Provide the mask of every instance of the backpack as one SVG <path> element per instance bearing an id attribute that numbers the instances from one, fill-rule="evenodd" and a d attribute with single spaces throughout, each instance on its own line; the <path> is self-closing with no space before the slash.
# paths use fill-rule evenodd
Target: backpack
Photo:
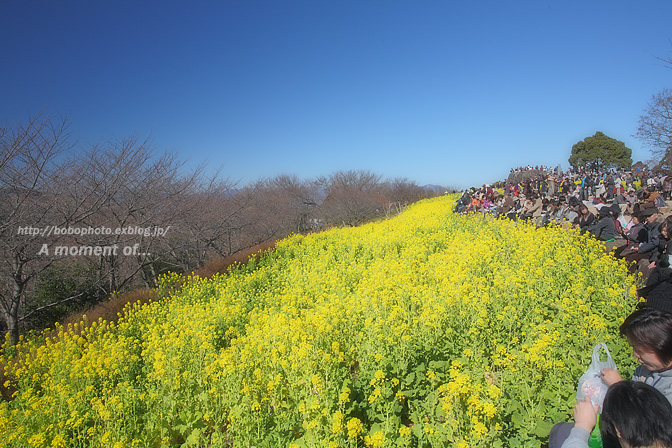
<path id="1" fill-rule="evenodd" d="M 659 196 L 654 199 L 654 203 L 656 207 L 661 208 L 659 207 L 664 207 L 667 205 L 665 201 L 662 196 Z"/>

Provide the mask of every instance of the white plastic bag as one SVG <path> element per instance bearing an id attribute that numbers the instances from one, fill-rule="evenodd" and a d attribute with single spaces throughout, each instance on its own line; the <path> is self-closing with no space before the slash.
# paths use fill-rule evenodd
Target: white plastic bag
<path id="1" fill-rule="evenodd" d="M 602 379 L 601 370 L 605 368 L 617 368 L 613 360 L 605 343 L 599 343 L 594 346 L 592 357 L 592 361 L 585 373 L 579 378 L 577 393 L 576 397 L 577 401 L 583 400 L 585 396 L 589 396 L 593 405 L 597 405 L 601 408 L 608 386 Z M 605 362 L 600 359 L 600 351 L 601 347 L 606 352 L 607 358 Z"/>

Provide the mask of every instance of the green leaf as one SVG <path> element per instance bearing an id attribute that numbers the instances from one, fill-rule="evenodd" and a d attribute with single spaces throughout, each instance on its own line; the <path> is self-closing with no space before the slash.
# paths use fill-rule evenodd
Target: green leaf
<path id="1" fill-rule="evenodd" d="M 546 421 L 542 421 L 537 424 L 537 426 L 535 429 L 535 434 L 539 437 L 548 437 L 549 433 L 553 426 L 553 424 Z"/>
<path id="2" fill-rule="evenodd" d="M 449 362 L 447 361 L 430 361 L 429 364 L 429 368 L 436 371 L 438 370 L 442 370 L 448 366 L 449 366 Z"/>
<path id="3" fill-rule="evenodd" d="M 183 445 L 190 446 L 196 446 L 199 444 L 199 440 L 201 436 L 201 430 L 195 428 L 187 438 L 185 444 Z"/>

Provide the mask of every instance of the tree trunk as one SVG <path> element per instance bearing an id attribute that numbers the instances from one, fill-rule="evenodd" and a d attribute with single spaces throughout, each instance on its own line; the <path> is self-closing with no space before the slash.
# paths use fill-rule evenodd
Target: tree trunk
<path id="1" fill-rule="evenodd" d="M 9 343 L 10 346 L 14 346 L 18 344 L 19 338 L 19 328 L 18 315 L 13 315 L 12 312 L 7 320 L 8 325 Z"/>
<path id="2" fill-rule="evenodd" d="M 14 271 L 12 288 L 13 292 L 8 312 L 6 312 L 6 318 L 8 329 L 10 346 L 18 345 L 19 337 L 19 323 L 20 325 L 19 312 L 21 306 L 27 279 L 24 278 L 23 272 L 24 264 L 19 261 L 18 257 L 15 257 L 13 264 Z"/>
<path id="3" fill-rule="evenodd" d="M 9 335 L 9 342 L 10 346 L 15 346 L 18 342 L 19 336 L 18 313 L 13 312 L 19 308 L 13 306 L 9 309 L 5 308 L 4 303 L 1 310 L 5 322 L 8 328 L 5 334 Z M 2 342 L 0 340 L 0 345 Z"/>

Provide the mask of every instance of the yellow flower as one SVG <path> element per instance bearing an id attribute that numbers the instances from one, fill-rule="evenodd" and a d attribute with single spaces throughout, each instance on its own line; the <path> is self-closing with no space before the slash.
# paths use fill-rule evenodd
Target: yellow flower
<path id="1" fill-rule="evenodd" d="M 65 438 L 62 434 L 58 434 L 52 439 L 51 446 L 53 448 L 61 448 L 65 447 L 67 442 Z"/>
<path id="2" fill-rule="evenodd" d="M 374 448 L 381 448 L 385 446 L 385 436 L 381 431 L 377 431 L 371 435 L 365 437 L 365 442 L 366 446 Z"/>
<path id="3" fill-rule="evenodd" d="M 487 393 L 490 398 L 495 399 L 499 398 L 501 395 L 501 391 L 497 386 L 493 385 L 489 385 L 487 389 Z"/>
<path id="4" fill-rule="evenodd" d="M 376 399 L 380 397 L 382 392 L 380 388 L 376 388 L 373 393 L 373 394 L 370 395 L 368 399 L 369 403 L 373 403 Z"/>
<path id="5" fill-rule="evenodd" d="M 357 418 L 351 418 L 347 423 L 346 427 L 347 427 L 348 438 L 354 438 L 363 433 L 363 426 L 361 421 Z"/>
<path id="6" fill-rule="evenodd" d="M 333 418 L 332 427 L 332 432 L 335 434 L 339 434 L 343 432 L 343 426 L 342 428 L 343 419 L 343 415 L 340 411 L 336 411 L 334 414 Z"/>
<path id="7" fill-rule="evenodd" d="M 339 396 L 339 401 L 343 403 L 346 403 L 350 401 L 349 396 L 351 392 L 351 390 L 347 387 L 345 387 Z"/>

